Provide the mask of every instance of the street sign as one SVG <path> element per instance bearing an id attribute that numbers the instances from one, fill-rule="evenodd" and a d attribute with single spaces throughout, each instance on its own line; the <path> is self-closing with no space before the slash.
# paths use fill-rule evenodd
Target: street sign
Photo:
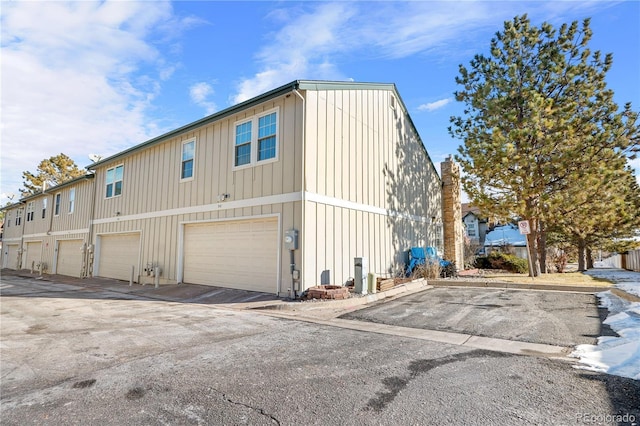
<path id="1" fill-rule="evenodd" d="M 527 235 L 531 233 L 530 228 L 529 221 L 527 220 L 523 220 L 525 221 L 519 221 L 518 224 L 519 230 L 521 235 Z"/>

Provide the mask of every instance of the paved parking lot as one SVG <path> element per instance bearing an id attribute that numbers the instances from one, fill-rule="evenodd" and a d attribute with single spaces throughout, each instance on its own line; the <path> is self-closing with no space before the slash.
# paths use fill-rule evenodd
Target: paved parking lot
<path id="1" fill-rule="evenodd" d="M 55 425 L 78 424 L 122 425 L 181 425 L 238 424 L 325 425 L 488 424 L 585 424 L 586 415 L 602 416 L 603 421 L 589 424 L 617 424 L 612 416 L 632 415 L 640 419 L 640 384 L 636 381 L 574 369 L 571 363 L 535 356 L 522 356 L 394 335 L 365 332 L 324 324 L 272 317 L 260 312 L 229 309 L 229 305 L 159 300 L 148 297 L 125 298 L 111 288 L 75 291 L 69 284 L 3 276 L 0 285 L 0 346 L 2 353 L 0 392 L 0 417 L 3 425 Z"/>
<path id="2" fill-rule="evenodd" d="M 597 300 L 593 294 L 550 291 L 535 291 L 481 288 L 437 287 L 418 293 L 368 307 L 342 316 L 342 318 L 374 322 L 405 327 L 454 332 L 480 336 L 553 345 L 572 346 L 579 344 L 594 344 L 598 336 L 610 333 L 608 328 L 602 329 L 601 317 L 606 311 L 597 307 Z"/>

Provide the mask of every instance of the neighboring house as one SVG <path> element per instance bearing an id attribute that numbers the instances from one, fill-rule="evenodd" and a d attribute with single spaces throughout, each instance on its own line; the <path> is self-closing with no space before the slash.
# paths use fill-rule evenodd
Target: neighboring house
<path id="1" fill-rule="evenodd" d="M 441 181 L 397 91 L 394 84 L 309 81 L 296 81 L 214 114 L 92 164 L 94 193 L 81 196 L 83 205 L 94 212 L 82 223 L 68 224 L 63 236 L 78 243 L 75 252 L 85 256 L 81 274 L 142 282 L 193 283 L 267 292 L 286 296 L 318 284 L 343 284 L 354 276 L 354 257 L 366 257 L 369 271 L 385 275 L 395 274 L 407 260 L 407 251 L 414 246 L 436 246 L 443 251 Z M 35 260 L 50 262 L 60 270 L 60 249 L 52 255 L 52 245 L 59 248 L 61 236 L 48 240 L 46 223 L 25 230 L 21 246 L 17 235 L 14 240 L 24 251 L 20 265 L 12 261 L 13 252 L 6 252 L 6 267 L 26 268 Z M 25 200 L 6 214 L 14 214 L 34 203 L 32 209 L 39 218 L 42 197 L 52 206 L 55 187 Z M 77 181 L 61 187 L 62 192 L 81 184 Z"/>
<path id="2" fill-rule="evenodd" d="M 30 269 L 78 277 L 87 276 L 89 259 L 87 254 L 90 232 L 91 212 L 94 200 L 94 190 L 93 175 L 89 174 L 22 199 L 19 203 L 6 207 L 4 245 L 2 252 L 2 267 L 13 269 Z"/>
<path id="3" fill-rule="evenodd" d="M 480 246 L 484 246 L 485 237 L 489 229 L 489 222 L 487 218 L 481 216 L 479 208 L 476 207 L 468 203 L 462 203 L 462 218 L 465 228 L 465 233 L 468 238 L 477 242 Z"/>
<path id="4" fill-rule="evenodd" d="M 502 226 L 498 226 L 486 234 L 484 246 L 487 254 L 495 250 L 502 250 L 506 248 L 513 251 L 516 256 L 524 259 L 528 258 L 525 234 L 521 235 L 517 225 L 509 224 Z"/>

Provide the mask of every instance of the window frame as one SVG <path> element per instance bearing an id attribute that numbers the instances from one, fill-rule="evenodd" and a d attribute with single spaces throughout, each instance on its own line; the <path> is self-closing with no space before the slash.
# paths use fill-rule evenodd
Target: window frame
<path id="1" fill-rule="evenodd" d="M 195 176 L 196 162 L 196 151 L 197 147 L 196 138 L 194 137 L 189 139 L 182 142 L 181 147 L 180 154 L 181 152 L 180 161 L 179 171 L 180 179 L 180 183 L 194 180 Z M 192 164 L 191 169 L 191 176 L 187 177 L 183 177 L 185 161 L 184 158 L 184 152 L 185 146 L 192 143 L 193 143 L 193 151 L 191 159 Z"/>
<path id="2" fill-rule="evenodd" d="M 106 199 L 110 199 L 115 198 L 121 196 L 123 191 L 124 173 L 124 162 L 114 166 L 107 169 L 105 173 L 105 190 L 104 194 Z M 118 168 L 122 168 L 122 177 L 120 181 L 116 180 L 116 172 Z M 113 182 L 109 182 L 107 179 L 110 170 L 113 170 L 114 178 Z M 109 197 L 107 194 L 107 189 L 110 184 L 113 185 L 112 193 Z M 120 193 L 115 195 L 116 186 L 119 181 L 121 183 L 120 188 Z"/>
<path id="3" fill-rule="evenodd" d="M 26 212 L 26 222 L 30 222 L 34 220 L 35 202 L 33 201 L 31 201 L 27 203 Z"/>
<path id="4" fill-rule="evenodd" d="M 75 196 L 76 192 L 75 189 L 77 188 L 70 188 L 69 191 L 69 210 L 68 214 L 70 214 L 74 213 L 75 209 Z"/>
<path id="5" fill-rule="evenodd" d="M 233 127 L 232 148 L 232 170 L 234 171 L 279 161 L 280 143 L 280 106 L 275 107 L 242 119 L 235 121 Z M 259 142 L 265 138 L 259 138 L 259 125 L 260 119 L 273 114 L 275 113 L 275 132 L 272 137 L 275 137 L 275 153 L 273 157 L 261 160 L 258 159 L 259 153 Z M 248 143 L 250 146 L 250 158 L 248 163 L 240 165 L 236 165 L 236 161 L 237 157 L 236 152 L 236 138 L 238 127 L 246 123 L 251 123 L 251 137 Z"/>
<path id="6" fill-rule="evenodd" d="M 16 226 L 20 226 L 22 221 L 22 218 L 23 208 L 19 208 L 17 209 L 16 210 L 16 223 L 15 221 Z"/>
<path id="7" fill-rule="evenodd" d="M 48 197 L 45 197 L 41 200 L 43 200 L 42 209 L 42 219 L 44 219 L 46 218 L 46 214 L 48 201 Z"/>
<path id="8" fill-rule="evenodd" d="M 61 192 L 59 192 L 55 194 L 54 199 L 54 216 L 58 216 L 60 215 L 61 199 Z"/>

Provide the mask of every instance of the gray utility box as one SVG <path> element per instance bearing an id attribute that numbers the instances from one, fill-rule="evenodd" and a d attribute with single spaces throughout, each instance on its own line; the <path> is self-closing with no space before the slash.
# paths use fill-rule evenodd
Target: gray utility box
<path id="1" fill-rule="evenodd" d="M 359 294 L 367 294 L 367 289 L 368 285 L 367 281 L 368 271 L 368 259 L 365 257 L 355 257 L 354 260 L 354 280 L 355 292 Z"/>

